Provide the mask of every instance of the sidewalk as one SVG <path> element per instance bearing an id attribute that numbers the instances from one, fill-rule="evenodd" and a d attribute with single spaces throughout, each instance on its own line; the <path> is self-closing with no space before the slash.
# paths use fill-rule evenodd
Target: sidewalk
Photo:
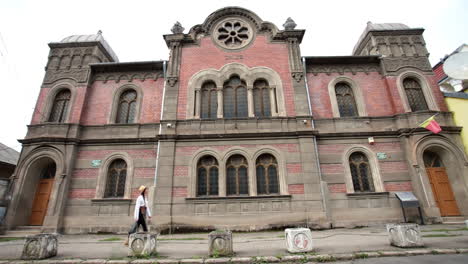
<path id="1" fill-rule="evenodd" d="M 332 255 L 335 259 L 351 258 L 353 253 L 366 252 L 368 257 L 387 255 L 428 254 L 435 253 L 461 253 L 468 252 L 468 230 L 462 225 L 433 225 L 421 226 L 425 247 L 421 249 L 403 249 L 390 246 L 385 226 L 381 226 L 355 229 L 335 229 L 319 231 L 312 231 L 314 248 L 313 254 L 306 254 L 311 257 L 305 260 L 314 260 L 319 255 Z M 108 263 L 149 263 L 157 261 L 161 263 L 218 263 L 229 262 L 229 259 L 208 259 L 208 232 L 204 233 L 198 233 L 163 235 L 158 236 L 158 258 L 149 260 L 143 259 L 138 260 L 127 258 L 127 249 L 123 244 L 125 235 L 64 235 L 59 237 L 58 255 L 48 261 L 68 259 L 59 263 L 78 263 L 87 259 L 86 263 L 93 263 L 89 260 L 98 259 L 102 263 L 109 259 Z M 286 251 L 286 245 L 283 231 L 272 231 L 269 232 L 233 233 L 234 251 L 237 262 L 256 262 L 252 257 L 270 257 L 267 262 L 290 261 L 304 261 L 304 255 L 290 254 Z M 4 241 L 0 237 L 0 260 L 19 260 L 25 239 L 9 241 Z M 453 249 L 447 251 L 438 249 Z"/>

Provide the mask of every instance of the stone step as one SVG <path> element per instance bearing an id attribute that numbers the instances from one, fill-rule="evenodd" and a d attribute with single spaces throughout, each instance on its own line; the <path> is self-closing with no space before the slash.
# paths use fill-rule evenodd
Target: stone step
<path id="1" fill-rule="evenodd" d="M 1 236 L 3 237 L 25 237 L 40 234 L 42 230 L 38 229 L 30 229 L 28 230 L 10 230 L 6 231 L 4 235 Z"/>
<path id="2" fill-rule="evenodd" d="M 464 224 L 465 222 L 465 218 L 462 216 L 452 216 L 448 217 L 442 217 L 442 220 L 444 224 Z"/>
<path id="3" fill-rule="evenodd" d="M 30 225 L 26 226 L 16 226 L 14 230 L 40 230 L 40 226 L 33 226 Z"/>

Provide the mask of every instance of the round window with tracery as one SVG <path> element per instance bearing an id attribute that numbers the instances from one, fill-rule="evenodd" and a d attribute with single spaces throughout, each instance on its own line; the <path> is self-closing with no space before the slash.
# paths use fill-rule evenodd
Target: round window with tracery
<path id="1" fill-rule="evenodd" d="M 251 42 L 253 33 L 250 25 L 246 22 L 240 19 L 231 19 L 233 18 L 220 21 L 214 28 L 213 37 L 214 41 L 219 45 L 224 48 L 231 49 L 239 49 L 244 47 Z"/>

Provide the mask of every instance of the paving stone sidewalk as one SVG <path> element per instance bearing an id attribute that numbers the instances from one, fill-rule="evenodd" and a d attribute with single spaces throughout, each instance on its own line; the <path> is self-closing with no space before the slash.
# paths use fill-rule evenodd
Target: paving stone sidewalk
<path id="1" fill-rule="evenodd" d="M 208 258 L 208 232 L 200 233 L 162 235 L 158 236 L 158 257 L 151 259 L 141 259 L 127 258 L 127 248 L 122 244 L 126 235 L 64 235 L 59 237 L 58 255 L 53 258 L 33 263 L 105 263 L 109 264 L 132 263 L 232 263 L 319 262 L 335 260 L 346 260 L 357 258 L 392 256 L 402 256 L 428 254 L 447 254 L 468 253 L 468 230 L 462 225 L 431 225 L 421 226 L 425 247 L 417 249 L 403 249 L 390 246 L 385 226 L 381 226 L 355 229 L 335 229 L 319 231 L 312 231 L 315 252 L 308 254 L 289 254 L 286 250 L 286 244 L 283 231 L 238 233 L 234 232 L 233 237 L 235 255 L 231 258 Z M 7 241 L 0 237 L 0 263 L 32 263 L 19 260 L 25 239 Z"/>

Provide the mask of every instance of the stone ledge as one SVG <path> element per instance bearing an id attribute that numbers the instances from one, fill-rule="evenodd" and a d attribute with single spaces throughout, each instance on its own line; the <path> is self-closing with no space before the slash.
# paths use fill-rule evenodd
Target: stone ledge
<path id="1" fill-rule="evenodd" d="M 468 248 L 458 248 L 456 249 L 419 249 L 395 251 L 359 252 L 350 253 L 322 254 L 319 255 L 309 254 L 287 255 L 280 258 L 273 256 L 245 257 L 221 258 L 193 259 L 155 259 L 117 260 L 95 259 L 90 259 L 86 260 L 78 259 L 55 260 L 53 259 L 38 261 L 26 261 L 22 260 L 14 261 L 0 261 L 0 264 L 6 263 L 13 264 L 51 263 L 58 264 L 69 264 L 73 263 L 88 264 L 103 264 L 147 264 L 151 263 L 166 264 L 187 264 L 191 263 L 198 264 L 232 264 L 239 263 L 237 264 L 251 263 L 255 260 L 262 262 L 275 263 L 286 263 L 308 261 L 330 262 L 340 260 L 345 260 L 362 259 L 380 257 L 410 256 L 434 254 L 464 254 L 468 253 Z"/>

